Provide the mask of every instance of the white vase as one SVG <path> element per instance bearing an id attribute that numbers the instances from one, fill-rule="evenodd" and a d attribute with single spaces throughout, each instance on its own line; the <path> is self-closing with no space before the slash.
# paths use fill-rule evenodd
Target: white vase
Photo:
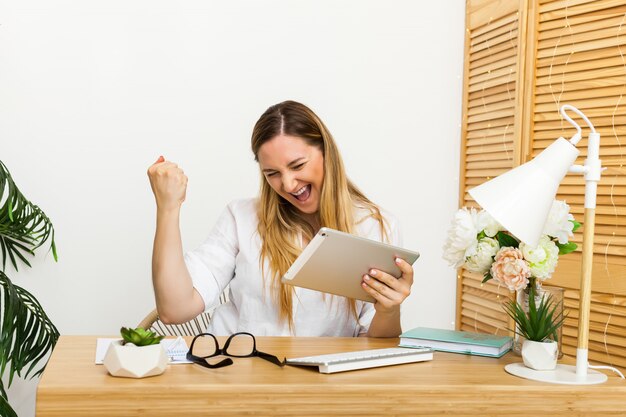
<path id="1" fill-rule="evenodd" d="M 524 340 L 522 347 L 522 356 L 524 365 L 532 369 L 539 370 L 552 370 L 556 367 L 558 352 L 558 344 L 552 340 L 541 342 L 532 341 L 528 340 Z"/>
<path id="2" fill-rule="evenodd" d="M 110 374 L 114 376 L 136 378 L 140 378 L 162 374 L 165 370 L 169 362 L 167 354 L 161 343 L 147 346 L 137 346 L 130 344 L 122 345 L 120 341 L 115 341 L 110 344 L 103 360 L 103 364 Z"/>

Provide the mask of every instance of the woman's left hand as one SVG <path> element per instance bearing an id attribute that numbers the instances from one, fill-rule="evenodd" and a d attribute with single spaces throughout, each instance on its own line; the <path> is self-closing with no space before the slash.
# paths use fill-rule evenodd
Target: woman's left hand
<path id="1" fill-rule="evenodd" d="M 363 275 L 362 288 L 376 300 L 374 306 L 377 312 L 384 313 L 390 313 L 399 311 L 400 305 L 410 294 L 410 290 L 413 283 L 413 269 L 411 265 L 402 259 L 396 257 L 395 262 L 403 274 L 397 278 L 383 271 L 375 269 L 370 269 L 369 274 Z"/>

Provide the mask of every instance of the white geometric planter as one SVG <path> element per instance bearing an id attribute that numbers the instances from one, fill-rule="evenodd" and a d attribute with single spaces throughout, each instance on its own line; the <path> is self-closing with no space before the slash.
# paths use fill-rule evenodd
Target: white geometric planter
<path id="1" fill-rule="evenodd" d="M 109 347 L 103 360 L 103 364 L 111 375 L 121 377 L 140 378 L 162 374 L 168 365 L 169 359 L 165 350 L 161 344 L 152 345 L 139 347 L 133 344 L 122 345 L 120 341 L 113 341 Z"/>
<path id="2" fill-rule="evenodd" d="M 552 370 L 556 368 L 558 352 L 558 345 L 555 341 L 535 342 L 537 341 L 524 340 L 522 347 L 522 356 L 524 365 L 532 369 L 539 370 Z"/>

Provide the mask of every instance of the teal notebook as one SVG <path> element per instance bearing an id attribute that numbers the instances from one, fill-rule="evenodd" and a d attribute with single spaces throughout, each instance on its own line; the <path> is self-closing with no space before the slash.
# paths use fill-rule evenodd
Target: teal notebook
<path id="1" fill-rule="evenodd" d="M 512 338 L 508 336 L 500 336 L 462 331 L 418 327 L 401 334 L 400 347 L 429 347 L 438 351 L 450 352 L 492 357 L 500 357 L 506 353 L 512 347 Z"/>

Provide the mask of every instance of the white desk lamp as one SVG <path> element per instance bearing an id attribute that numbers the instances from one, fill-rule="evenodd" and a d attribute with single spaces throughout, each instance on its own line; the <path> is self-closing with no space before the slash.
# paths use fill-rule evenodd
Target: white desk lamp
<path id="1" fill-rule="evenodd" d="M 597 184 L 600 179 L 602 169 L 599 157 L 599 144 L 600 136 L 585 115 L 573 106 L 563 105 L 560 110 L 563 117 L 577 129 L 577 133 L 568 141 L 561 137 L 530 161 L 468 191 L 474 200 L 508 231 L 525 243 L 531 246 L 537 246 L 552 204 L 555 198 L 560 182 L 568 172 L 583 173 L 585 178 L 584 232 L 583 236 L 578 335 L 578 346 L 576 356 L 576 366 L 558 364 L 554 371 L 538 371 L 528 368 L 521 363 L 510 364 L 505 367 L 506 371 L 514 375 L 529 379 L 562 384 L 598 384 L 607 381 L 607 376 L 602 373 L 588 369 L 588 347 L 593 249 Z M 575 147 L 581 138 L 581 128 L 564 111 L 571 110 L 580 116 L 591 129 L 588 142 L 588 154 L 584 166 L 573 165 L 580 151 Z"/>

